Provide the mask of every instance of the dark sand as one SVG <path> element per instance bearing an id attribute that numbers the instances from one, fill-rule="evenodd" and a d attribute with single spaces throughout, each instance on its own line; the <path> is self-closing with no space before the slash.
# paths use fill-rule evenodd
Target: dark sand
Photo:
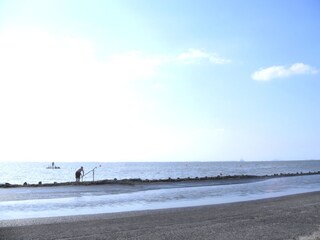
<path id="1" fill-rule="evenodd" d="M 320 192 L 316 192 L 263 200 L 198 207 L 134 212 L 67 217 L 6 221 L 0 221 L 0 239 L 116 239 L 197 239 L 201 240 L 208 239 L 230 240 L 235 239 L 245 239 L 260 240 L 264 239 L 281 240 L 289 239 L 310 240 L 320 239 Z"/>

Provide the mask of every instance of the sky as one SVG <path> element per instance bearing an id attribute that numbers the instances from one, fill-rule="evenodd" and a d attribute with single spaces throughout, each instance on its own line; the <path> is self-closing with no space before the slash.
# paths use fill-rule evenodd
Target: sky
<path id="1" fill-rule="evenodd" d="M 316 0 L 251 1 L 211 0 L 118 0 L 114 1 L 48 0 L 0 0 L 0 161 L 41 161 L 45 162 L 82 161 L 235 161 L 242 159 L 250 161 L 320 159 L 320 2 Z"/>

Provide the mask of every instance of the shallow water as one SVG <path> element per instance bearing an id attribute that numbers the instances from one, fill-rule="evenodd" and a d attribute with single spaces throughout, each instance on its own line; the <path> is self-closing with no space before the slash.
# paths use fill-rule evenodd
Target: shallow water
<path id="1" fill-rule="evenodd" d="M 52 187 L 30 188 L 25 187 L 20 188 L 0 189 L 0 220 L 62 216 L 116 212 L 181 207 L 235 202 L 268 198 L 306 192 L 320 191 L 320 175 L 314 175 L 310 176 L 301 176 L 276 178 L 260 181 L 252 181 L 244 183 L 219 185 L 201 184 L 195 182 L 191 183 L 175 184 L 170 183 L 150 185 L 151 184 L 127 185 L 74 186 Z"/>

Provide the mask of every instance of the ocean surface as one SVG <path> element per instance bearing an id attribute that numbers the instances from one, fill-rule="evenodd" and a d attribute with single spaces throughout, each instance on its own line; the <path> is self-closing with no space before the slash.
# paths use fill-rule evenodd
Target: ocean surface
<path id="1" fill-rule="evenodd" d="M 22 184 L 25 182 L 34 184 L 40 182 L 44 183 L 63 182 L 70 182 L 75 180 L 75 171 L 83 165 L 85 173 L 88 173 L 83 180 L 86 181 L 93 181 L 93 172 L 88 172 L 95 168 L 94 180 L 115 179 L 134 179 L 138 178 L 143 179 L 156 179 L 179 178 L 211 177 L 220 175 L 224 176 L 231 175 L 257 175 L 257 176 L 278 174 L 283 173 L 311 172 L 320 171 L 320 161 L 311 160 L 309 161 L 276 161 L 254 162 L 162 162 L 129 162 L 125 163 L 99 162 L 74 162 L 70 163 L 62 162 L 55 162 L 55 166 L 61 167 L 58 169 L 46 169 L 53 164 L 51 162 L 45 163 L 19 162 L 13 163 L 0 163 L 0 183 Z"/>
<path id="2" fill-rule="evenodd" d="M 320 191 L 320 174 L 285 177 L 263 178 L 235 180 L 174 182 L 127 184 L 83 185 L 77 185 L 46 187 L 34 187 L 0 188 L 0 226 L 7 223 L 3 220 L 50 217 L 133 211 L 218 204 L 269 198 L 307 192 Z M 65 182 L 74 181 L 74 172 L 82 165 L 86 172 L 96 167 L 95 174 L 95 180 L 136 178 L 147 179 L 158 179 L 213 176 L 221 175 L 270 175 L 284 173 L 304 173 L 320 171 L 320 161 L 278 161 L 276 162 L 203 162 L 147 163 L 55 163 L 61 169 L 45 169 L 52 163 L 9 163 L 1 164 L 0 182 L 21 183 L 26 182 L 30 183 L 47 182 Z M 84 179 L 88 181 L 92 181 L 92 175 Z"/>

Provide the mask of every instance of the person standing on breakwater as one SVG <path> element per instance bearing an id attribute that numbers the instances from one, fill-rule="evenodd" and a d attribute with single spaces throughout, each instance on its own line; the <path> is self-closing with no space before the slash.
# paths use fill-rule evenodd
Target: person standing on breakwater
<path id="1" fill-rule="evenodd" d="M 80 169 L 79 169 L 75 172 L 76 182 L 79 182 L 80 181 L 81 173 L 83 177 L 84 174 L 84 171 L 82 165 Z"/>

